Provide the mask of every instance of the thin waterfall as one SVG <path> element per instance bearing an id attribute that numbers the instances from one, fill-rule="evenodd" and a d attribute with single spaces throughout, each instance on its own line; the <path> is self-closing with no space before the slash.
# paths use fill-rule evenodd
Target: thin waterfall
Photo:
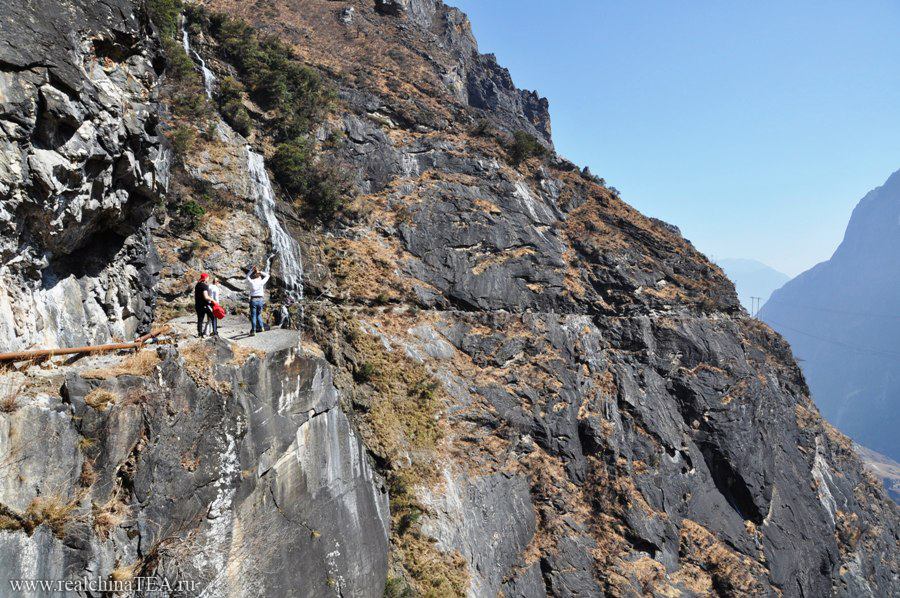
<path id="1" fill-rule="evenodd" d="M 269 230 L 274 253 L 268 256 L 266 268 L 267 272 L 274 257 L 278 259 L 285 288 L 289 297 L 292 302 L 300 302 L 302 310 L 303 288 L 303 268 L 300 248 L 296 241 L 285 231 L 277 217 L 275 210 L 275 195 L 265 168 L 264 158 L 262 154 L 252 151 L 249 145 L 245 147 L 247 153 L 250 176 L 251 191 L 259 217 L 264 221 Z"/>
<path id="2" fill-rule="evenodd" d="M 191 47 L 189 36 L 186 26 L 186 19 L 182 16 L 181 22 L 182 44 L 185 51 L 188 56 L 193 58 L 199 64 L 203 79 L 204 87 L 208 98 L 212 99 L 212 94 L 216 78 L 213 72 L 208 68 L 204 59 L 195 51 Z"/>

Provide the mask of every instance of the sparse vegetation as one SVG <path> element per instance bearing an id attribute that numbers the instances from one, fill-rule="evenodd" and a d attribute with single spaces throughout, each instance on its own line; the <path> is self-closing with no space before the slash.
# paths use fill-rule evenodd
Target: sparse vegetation
<path id="1" fill-rule="evenodd" d="M 93 369 L 82 372 L 81 377 L 87 379 L 95 379 L 104 380 L 124 375 L 141 376 L 146 376 L 150 374 L 159 362 L 159 358 L 155 351 L 151 350 L 144 350 L 132 354 L 122 360 L 117 364 L 113 366 Z"/>
<path id="2" fill-rule="evenodd" d="M 246 22 L 221 13 L 208 14 L 206 21 L 211 34 L 219 42 L 222 53 L 236 68 L 243 84 L 252 99 L 262 107 L 275 113 L 275 118 L 271 124 L 271 132 L 277 141 L 288 141 L 304 135 L 324 116 L 335 96 L 333 88 L 324 81 L 317 71 L 301 63 L 290 48 L 275 37 L 262 37 Z"/>
<path id="3" fill-rule="evenodd" d="M 318 157 L 309 134 L 329 110 L 336 96 L 334 88 L 315 70 L 302 63 L 289 46 L 274 37 L 265 37 L 245 21 L 220 13 L 212 13 L 199 6 L 189 5 L 185 7 L 191 22 L 203 29 L 217 41 L 221 57 L 234 65 L 237 77 L 224 77 L 219 86 L 217 99 L 222 116 L 235 130 L 246 136 L 252 132 L 254 123 L 247 108 L 250 100 L 268 112 L 264 128 L 277 144 L 275 153 L 268 161 L 276 180 L 309 216 L 327 219 L 343 207 L 354 194 L 354 188 L 344 169 L 332 160 Z M 335 149 L 342 141 L 338 135 L 333 135 L 325 143 Z"/>
<path id="4" fill-rule="evenodd" d="M 8 384 L 0 384 L 0 412 L 9 414 L 15 411 L 19 408 L 19 393 L 22 386 L 15 384 Z"/>
<path id="5" fill-rule="evenodd" d="M 421 530 L 422 521 L 427 515 L 427 509 L 417 496 L 417 488 L 437 486 L 440 479 L 433 456 L 442 437 L 440 422 L 442 387 L 424 366 L 386 349 L 376 337 L 365 333 L 358 322 L 329 308 L 311 315 L 311 332 L 318 341 L 330 351 L 343 351 L 353 378 L 357 390 L 372 395 L 366 406 L 355 414 L 367 446 L 378 456 L 390 489 L 392 531 L 391 535 L 392 551 L 396 561 L 384 595 L 391 598 L 413 596 L 436 598 L 465 596 L 468 577 L 465 560 L 458 554 L 442 553 Z"/>
<path id="6" fill-rule="evenodd" d="M 23 529 L 30 534 L 41 524 L 46 524 L 58 538 L 63 538 L 68 526 L 72 521 L 78 504 L 78 499 L 67 501 L 61 497 L 47 496 L 38 496 L 33 499 L 21 520 Z"/>
<path id="7" fill-rule="evenodd" d="M 173 148 L 180 156 L 191 150 L 195 144 L 197 128 L 211 115 L 201 75 L 197 71 L 190 56 L 188 56 L 178 38 L 180 16 L 185 7 L 181 0 L 147 0 L 147 9 L 151 19 L 158 31 L 165 56 L 167 81 L 163 96 L 171 114 L 179 124 L 175 124 L 167 134 Z"/>
<path id="8" fill-rule="evenodd" d="M 206 214 L 206 209 L 193 199 L 189 199 L 181 204 L 179 210 L 189 223 L 189 228 L 196 228 L 200 223 L 202 216 Z"/>
<path id="9" fill-rule="evenodd" d="M 507 152 L 510 160 L 514 165 L 518 165 L 531 158 L 543 158 L 549 154 L 549 150 L 534 136 L 524 131 L 516 131 L 513 136 L 513 140 L 507 147 Z"/>
<path id="10" fill-rule="evenodd" d="M 114 404 L 118 398 L 116 394 L 107 389 L 98 387 L 94 389 L 85 396 L 84 400 L 87 405 L 92 408 L 99 411 L 104 411 L 110 404 Z"/>

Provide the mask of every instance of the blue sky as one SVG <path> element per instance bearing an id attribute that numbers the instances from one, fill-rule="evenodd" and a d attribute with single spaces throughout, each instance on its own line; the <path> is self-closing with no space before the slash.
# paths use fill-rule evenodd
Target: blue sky
<path id="1" fill-rule="evenodd" d="M 676 224 L 697 247 L 714 258 L 755 258 L 792 276 L 829 257 L 839 243 L 853 207 L 866 192 L 884 182 L 900 165 L 900 4 L 897 0 L 754 2 L 631 0 L 448 0 L 469 15 L 482 52 L 494 52 L 520 88 L 535 89 L 549 99 L 557 151 L 618 187 L 624 199 L 646 214 Z"/>

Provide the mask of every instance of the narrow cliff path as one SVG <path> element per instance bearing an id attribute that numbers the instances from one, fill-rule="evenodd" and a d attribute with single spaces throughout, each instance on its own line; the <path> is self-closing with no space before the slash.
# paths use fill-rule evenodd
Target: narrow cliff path
<path id="1" fill-rule="evenodd" d="M 219 336 L 224 339 L 248 348 L 270 352 L 300 347 L 300 335 L 298 330 L 274 328 L 265 332 L 250 336 L 249 331 L 249 323 L 246 317 L 235 315 L 228 315 L 223 319 L 219 321 Z M 176 318 L 168 322 L 177 336 L 177 344 L 182 347 L 204 340 L 197 337 L 196 324 L 196 316 L 190 315 Z M 311 349 L 312 345 L 304 348 Z"/>

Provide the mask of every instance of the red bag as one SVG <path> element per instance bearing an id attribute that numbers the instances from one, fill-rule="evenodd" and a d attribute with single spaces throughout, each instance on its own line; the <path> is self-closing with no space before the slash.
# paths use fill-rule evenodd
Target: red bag
<path id="1" fill-rule="evenodd" d="M 225 316 L 225 311 L 223 307 L 219 304 L 217 302 L 213 302 L 212 307 L 212 313 L 216 319 L 223 319 Z"/>

